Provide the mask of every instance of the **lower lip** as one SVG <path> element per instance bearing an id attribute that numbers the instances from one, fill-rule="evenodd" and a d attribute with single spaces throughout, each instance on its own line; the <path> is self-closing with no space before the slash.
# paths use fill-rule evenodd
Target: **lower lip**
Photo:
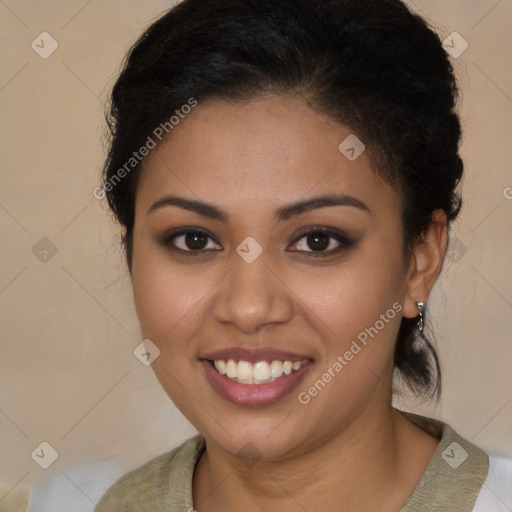
<path id="1" fill-rule="evenodd" d="M 271 382 L 263 384 L 242 384 L 232 380 L 224 375 L 220 374 L 207 360 L 202 360 L 201 363 L 205 370 L 207 378 L 214 389 L 218 394 L 230 402 L 238 405 L 251 406 L 259 406 L 268 405 L 276 402 L 283 398 L 295 388 L 312 365 L 312 361 L 302 365 L 300 369 L 288 375 L 284 375 Z"/>

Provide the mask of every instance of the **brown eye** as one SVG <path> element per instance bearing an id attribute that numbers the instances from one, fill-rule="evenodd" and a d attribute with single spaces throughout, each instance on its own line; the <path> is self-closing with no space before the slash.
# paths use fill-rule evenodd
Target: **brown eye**
<path id="1" fill-rule="evenodd" d="M 316 251 L 326 250 L 329 245 L 329 240 L 331 237 L 322 233 L 318 233 L 316 234 L 311 234 L 306 237 L 306 240 L 309 247 Z"/>
<path id="2" fill-rule="evenodd" d="M 203 252 L 207 249 L 212 249 L 221 248 L 210 236 L 201 230 L 196 230 L 188 228 L 190 229 L 182 229 L 172 233 L 170 235 L 166 236 L 163 242 L 165 246 L 170 246 L 171 249 L 190 253 L 194 252 L 198 253 Z M 208 248 L 208 240 L 213 242 Z"/>
<path id="3" fill-rule="evenodd" d="M 315 229 L 302 234 L 302 236 L 293 244 L 298 247 L 292 251 L 301 252 L 309 253 L 314 256 L 320 256 L 334 254 L 352 245 L 353 241 L 341 233 L 329 230 L 321 229 Z"/>
<path id="4" fill-rule="evenodd" d="M 202 249 L 207 245 L 207 237 L 201 233 L 191 232 L 181 236 L 185 237 L 183 240 L 186 247 L 191 250 Z"/>

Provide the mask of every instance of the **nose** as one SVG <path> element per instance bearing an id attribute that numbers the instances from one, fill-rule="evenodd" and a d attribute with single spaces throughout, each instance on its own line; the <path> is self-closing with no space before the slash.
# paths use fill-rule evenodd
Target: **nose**
<path id="1" fill-rule="evenodd" d="M 277 324 L 289 322 L 294 315 L 294 295 L 290 287 L 290 283 L 286 283 L 282 275 L 277 268 L 273 268 L 264 251 L 256 260 L 249 263 L 234 252 L 233 254 L 231 270 L 219 284 L 218 292 L 214 297 L 211 312 L 213 316 L 218 322 L 231 324 L 241 331 L 248 334 L 257 332 L 269 324 Z"/>

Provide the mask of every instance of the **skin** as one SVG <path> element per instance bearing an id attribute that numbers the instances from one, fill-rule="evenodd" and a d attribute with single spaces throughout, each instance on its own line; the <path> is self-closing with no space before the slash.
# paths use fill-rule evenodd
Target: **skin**
<path id="1" fill-rule="evenodd" d="M 253 510 L 396 511 L 408 500 L 439 442 L 391 407 L 394 345 L 402 315 L 410 319 L 419 315 L 415 301 L 426 301 L 441 270 L 448 242 L 446 217 L 442 209 L 434 212 L 430 229 L 409 260 L 403 259 L 400 202 L 397 192 L 373 172 L 367 150 L 351 163 L 337 148 L 351 131 L 316 112 L 301 98 L 265 96 L 243 104 L 215 101 L 198 105 L 148 157 L 137 188 L 132 273 L 134 299 L 144 338 L 150 338 L 162 351 L 152 365 L 158 380 L 174 403 L 205 438 L 208 445 L 195 470 L 193 482 L 194 508 L 199 511 Z M 307 354 L 315 361 L 298 388 L 274 405 L 245 407 L 225 401 L 211 387 L 197 357 L 207 351 L 232 346 L 259 346 L 265 345 Z M 350 346 L 359 333 L 376 322 L 396 302 L 404 307 L 308 404 L 300 404 L 297 394 L 308 389 Z M 369 212 L 350 206 L 327 206 L 275 223 L 274 211 L 288 203 L 332 192 L 351 195 L 368 205 Z M 312 226 L 339 230 L 356 242 L 336 254 L 321 257 L 301 231 Z M 169 193 L 214 204 L 230 214 L 227 224 L 175 206 L 166 206 L 147 213 L 152 204 Z M 177 227 L 203 228 L 209 234 L 198 257 L 161 243 L 166 233 Z M 235 250 L 250 235 L 264 250 L 250 265 Z M 326 238 L 324 253 L 341 245 L 335 238 Z M 182 236 L 173 241 L 176 247 L 191 250 Z M 253 455 L 249 463 L 239 451 Z"/>

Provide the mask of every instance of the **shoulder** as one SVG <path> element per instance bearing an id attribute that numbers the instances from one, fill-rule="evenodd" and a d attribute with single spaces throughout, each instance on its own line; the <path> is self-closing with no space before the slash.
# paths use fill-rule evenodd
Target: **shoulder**
<path id="1" fill-rule="evenodd" d="M 133 511 L 142 512 L 147 511 L 155 512 L 166 509 L 173 502 L 173 494 L 176 488 L 186 489 L 191 486 L 191 480 L 195 463 L 204 449 L 204 438 L 199 434 L 186 441 L 176 448 L 154 458 L 132 470 L 117 480 L 109 487 L 96 506 L 94 512 L 124 512 Z"/>
<path id="2" fill-rule="evenodd" d="M 425 417 L 410 413 L 405 413 L 406 417 L 431 434 L 439 439 L 439 443 L 412 495 L 401 510 L 401 512 L 413 512 L 437 510 L 449 510 L 453 512 L 459 512 L 473 510 L 478 495 L 488 475 L 489 457 L 483 450 L 458 434 L 449 424 L 437 419 Z"/>
<path id="3" fill-rule="evenodd" d="M 16 512 L 24 512 L 27 510 L 27 506 L 29 502 L 30 490 L 28 486 L 18 486 L 13 488 L 9 485 L 0 483 L 0 510 Z"/>
<path id="4" fill-rule="evenodd" d="M 487 477 L 479 493 L 475 505 L 474 512 L 485 512 L 491 510 L 495 512 L 509 512 L 512 508 L 512 458 L 508 458 L 496 455 L 489 455 L 489 468 Z"/>
<path id="5" fill-rule="evenodd" d="M 440 499 L 439 507 L 434 506 L 433 510 L 444 509 L 448 505 L 455 511 L 461 506 L 465 506 L 464 510 L 471 510 L 475 512 L 512 512 L 512 459 L 504 456 L 489 454 L 460 435 L 448 424 L 441 421 L 416 415 L 405 414 L 413 421 L 434 435 L 440 436 L 440 444 L 425 473 L 425 481 L 429 480 L 432 494 L 427 501 L 431 505 Z"/>

